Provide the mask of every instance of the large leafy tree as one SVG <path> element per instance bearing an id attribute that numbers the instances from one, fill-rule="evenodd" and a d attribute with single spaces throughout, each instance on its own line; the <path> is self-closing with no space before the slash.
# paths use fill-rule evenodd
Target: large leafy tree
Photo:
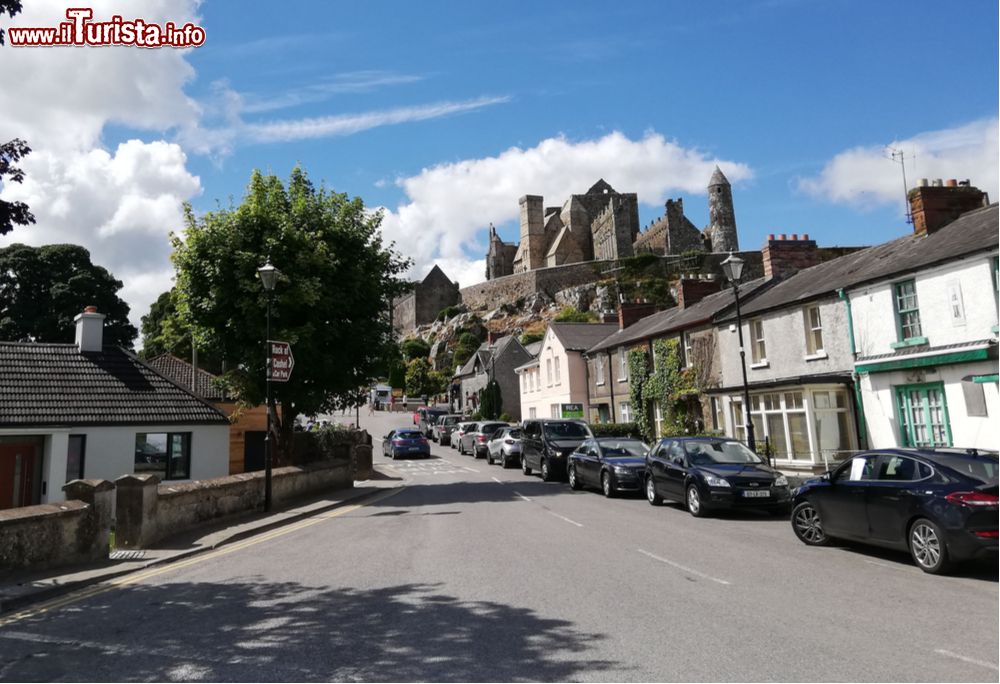
<path id="1" fill-rule="evenodd" d="M 104 344 L 131 347 L 138 331 L 128 320 L 129 306 L 117 295 L 124 285 L 104 268 L 92 263 L 88 250 L 80 246 L 64 244 L 33 247 L 21 244 L 14 244 L 0 250 L 0 339 L 45 342 L 73 342 L 75 334 L 74 317 L 89 305 L 97 306 L 97 311 L 106 315 L 104 323 Z"/>
<path id="2" fill-rule="evenodd" d="M 290 341 L 296 362 L 290 382 L 274 383 L 274 396 L 281 409 L 277 432 L 279 455 L 288 459 L 295 416 L 332 410 L 372 381 L 385 359 L 395 351 L 388 315 L 390 302 L 406 288 L 400 277 L 409 264 L 383 243 L 380 230 L 381 214 L 366 211 L 362 199 L 315 188 L 301 169 L 295 168 L 286 187 L 276 176 L 253 172 L 243 203 L 196 217 L 188 207 L 185 234 L 173 237 L 178 313 L 191 330 L 199 347 L 225 358 L 229 371 L 223 376 L 230 390 L 243 402 L 253 406 L 265 401 L 265 312 L 268 299 L 256 271 L 267 259 L 282 272 L 273 294 L 271 339 Z"/>
<path id="3" fill-rule="evenodd" d="M 177 308 L 177 290 L 174 288 L 161 294 L 151 306 L 149 313 L 141 318 L 142 348 L 139 355 L 146 359 L 150 359 L 165 353 L 171 354 L 185 360 L 192 359 L 192 349 L 193 331 L 190 326 L 180 315 Z M 198 349 L 198 366 L 213 373 L 219 373 L 223 367 L 221 357 L 212 350 Z"/>

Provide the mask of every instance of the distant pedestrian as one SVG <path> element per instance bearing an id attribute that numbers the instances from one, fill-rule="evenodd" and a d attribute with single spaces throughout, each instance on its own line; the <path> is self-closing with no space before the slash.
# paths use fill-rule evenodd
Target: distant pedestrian
<path id="1" fill-rule="evenodd" d="M 368 405 L 369 409 L 368 414 L 370 416 L 374 415 L 375 407 L 375 403 L 374 401 L 370 401 Z"/>

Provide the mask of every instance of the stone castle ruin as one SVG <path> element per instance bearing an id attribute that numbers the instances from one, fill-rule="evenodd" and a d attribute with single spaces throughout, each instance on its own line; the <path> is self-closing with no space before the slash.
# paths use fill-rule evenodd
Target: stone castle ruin
<path id="1" fill-rule="evenodd" d="M 730 183 L 717 166 L 708 184 L 710 224 L 701 232 L 684 216 L 682 199 L 666 200 L 665 214 L 641 232 L 639 226 L 637 194 L 619 193 L 601 178 L 586 193 L 573 195 L 560 207 L 544 207 L 543 196 L 529 195 L 520 198 L 520 243 L 515 245 L 502 242 L 491 224 L 486 264 L 486 280 L 550 267 L 583 262 L 615 260 L 640 254 L 677 255 L 692 251 L 717 252 L 740 251 Z"/>

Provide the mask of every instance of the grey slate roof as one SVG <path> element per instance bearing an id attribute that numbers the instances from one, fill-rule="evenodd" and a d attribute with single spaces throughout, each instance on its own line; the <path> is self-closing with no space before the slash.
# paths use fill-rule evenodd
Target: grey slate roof
<path id="1" fill-rule="evenodd" d="M 191 390 L 192 364 L 185 361 L 171 354 L 163 354 L 145 362 L 159 374 L 186 389 Z M 199 367 L 197 375 L 196 388 L 194 393 L 203 398 L 212 401 L 220 401 L 225 399 L 224 394 L 212 384 L 216 376 Z"/>
<path id="2" fill-rule="evenodd" d="M 587 355 L 622 346 L 626 346 L 711 321 L 716 316 L 733 306 L 734 300 L 731 287 L 727 287 L 721 291 L 705 297 L 696 303 L 684 309 L 672 307 L 643 318 L 632 325 L 609 336 L 588 350 Z M 755 295 L 765 290 L 772 283 L 763 278 L 759 278 L 740 285 L 741 305 Z"/>
<path id="3" fill-rule="evenodd" d="M 533 357 L 537 357 L 541 349 L 542 341 L 540 340 L 524 346 L 525 350 Z"/>
<path id="4" fill-rule="evenodd" d="M 839 288 L 849 288 L 907 273 L 997 247 L 998 241 L 998 204 L 968 212 L 949 224 L 928 235 L 908 235 L 831 260 L 801 271 L 785 279 L 741 308 L 743 314 L 753 314 L 795 303 L 835 294 Z"/>
<path id="5" fill-rule="evenodd" d="M 116 347 L 105 347 L 101 353 L 81 353 L 75 344 L 49 344 L 0 342 L 0 427 L 23 427 L 230 424 L 223 413 L 157 373 L 132 354 Z"/>
<path id="6" fill-rule="evenodd" d="M 612 323 L 606 324 L 558 322 L 554 322 L 549 325 L 553 333 L 559 340 L 567 351 L 585 351 L 617 330 L 618 324 Z"/>

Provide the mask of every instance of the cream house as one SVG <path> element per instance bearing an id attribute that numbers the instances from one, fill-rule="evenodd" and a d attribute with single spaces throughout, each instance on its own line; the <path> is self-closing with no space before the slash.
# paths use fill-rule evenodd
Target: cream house
<path id="1" fill-rule="evenodd" d="M 561 323 L 557 322 L 550 324 L 541 343 L 538 355 L 531 361 L 515 369 L 519 379 L 522 419 L 537 418 L 586 418 L 589 414 L 587 365 L 583 355 L 585 351 L 618 330 L 618 324 Z"/>

